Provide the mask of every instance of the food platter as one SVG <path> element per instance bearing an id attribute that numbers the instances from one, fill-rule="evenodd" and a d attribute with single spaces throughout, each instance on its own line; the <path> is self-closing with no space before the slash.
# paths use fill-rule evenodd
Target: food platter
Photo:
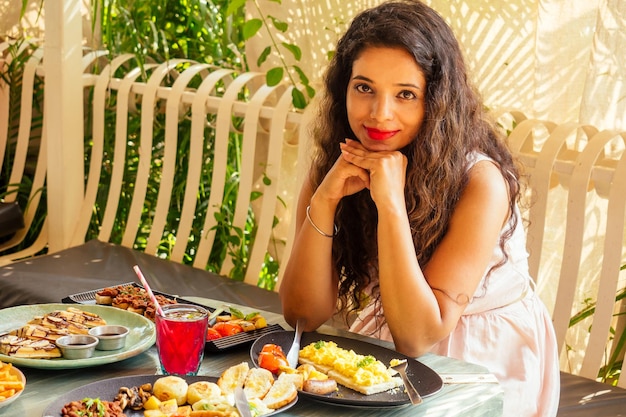
<path id="1" fill-rule="evenodd" d="M 20 389 L 22 390 L 17 391 L 14 395 L 6 399 L 7 400 L 0 401 L 0 409 L 4 408 L 13 402 L 23 393 L 24 389 Z M 10 370 L 10 374 L 18 376 L 19 380 L 21 380 L 22 384 L 25 389 L 26 385 L 26 379 L 23 373 L 16 367 L 12 366 Z"/>
<path id="2" fill-rule="evenodd" d="M 388 365 L 392 359 L 408 360 L 407 374 L 410 380 L 424 398 L 435 394 L 443 388 L 443 382 L 441 378 L 434 370 L 414 359 L 389 349 L 373 344 L 354 339 L 311 332 L 302 334 L 301 344 L 302 348 L 310 344 L 321 340 L 326 341 L 334 341 L 339 347 L 350 350 L 363 355 L 372 355 L 383 363 Z M 338 384 L 338 391 L 331 394 L 323 395 L 302 391 L 298 394 L 314 400 L 338 405 L 362 407 L 375 407 L 382 408 L 402 406 L 410 403 L 409 397 L 402 388 L 397 388 L 377 394 L 365 395 Z M 251 359 L 255 366 L 258 366 L 258 355 L 265 344 L 275 344 L 281 346 L 286 353 L 294 338 L 294 331 L 279 331 L 262 336 L 253 343 L 250 352 Z"/>
<path id="3" fill-rule="evenodd" d="M 205 351 L 210 352 L 217 353 L 237 348 L 244 348 L 250 346 L 258 337 L 271 332 L 284 330 L 284 328 L 278 324 L 268 324 L 267 327 L 248 332 L 244 332 L 231 336 L 227 336 L 216 339 L 206 341 L 205 347 Z M 62 303 L 76 303 L 86 305 L 95 305 L 96 293 L 103 288 L 93 290 L 70 295 L 62 299 Z M 175 300 L 180 303 L 199 305 L 212 312 L 216 309 L 176 296 L 153 290 L 154 295 L 160 295 L 171 300 Z M 134 282 L 119 284 L 114 287 L 126 287 L 130 286 L 142 288 L 140 285 Z M 225 310 L 224 315 L 229 314 Z"/>
<path id="4" fill-rule="evenodd" d="M 92 290 L 73 294 L 72 294 L 62 299 L 62 303 L 74 303 L 92 305 L 96 305 L 96 293 L 104 289 L 105 288 L 100 288 Z M 156 295 L 160 295 L 169 299 L 174 300 L 180 303 L 199 305 L 201 305 L 177 296 L 154 290 L 152 291 Z M 128 287 L 143 288 L 142 286 L 135 282 L 129 282 L 111 286 L 114 287 Z"/>
<path id="5" fill-rule="evenodd" d="M 282 331 L 285 329 L 278 324 L 269 324 L 267 327 L 255 330 L 239 333 L 231 336 L 227 336 L 216 339 L 206 341 L 205 347 L 205 351 L 214 353 L 236 348 L 240 348 L 249 346 L 260 337 L 266 334 L 269 334 L 276 331 Z"/>
<path id="6" fill-rule="evenodd" d="M 112 401 L 118 392 L 120 387 L 128 387 L 139 386 L 146 383 L 154 384 L 154 382 L 163 375 L 140 375 L 136 376 L 132 376 L 113 378 L 96 382 L 83 386 L 64 394 L 49 404 L 43 413 L 43 416 L 61 417 L 61 410 L 64 405 L 72 401 L 81 400 L 86 397 Z M 194 382 L 201 381 L 217 382 L 218 378 L 209 376 L 185 376 L 184 379 L 190 384 Z M 297 396 L 292 402 L 263 416 L 270 416 L 281 413 L 295 405 L 297 401 Z M 144 411 L 135 411 L 126 409 L 124 414 L 128 417 L 144 417 Z"/>
<path id="7" fill-rule="evenodd" d="M 88 367 L 116 362 L 135 356 L 145 351 L 155 343 L 156 337 L 155 326 L 150 320 L 140 315 L 112 307 L 93 305 L 83 305 L 79 309 L 97 314 L 110 324 L 124 325 L 130 329 L 125 347 L 119 350 L 111 351 L 102 351 L 96 350 L 92 358 L 82 359 L 66 359 L 62 358 L 50 359 L 39 359 L 17 358 L 0 353 L 0 360 L 24 367 L 47 369 L 68 369 Z M 43 315 L 56 310 L 65 310 L 68 306 L 64 304 L 38 304 L 13 307 L 0 310 L 0 333 L 19 328 L 36 316 Z"/>

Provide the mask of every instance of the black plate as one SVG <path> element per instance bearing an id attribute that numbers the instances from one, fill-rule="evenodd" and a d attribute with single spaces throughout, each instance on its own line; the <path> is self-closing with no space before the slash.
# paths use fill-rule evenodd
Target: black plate
<path id="1" fill-rule="evenodd" d="M 282 331 L 285 329 L 278 324 L 273 324 L 263 328 L 239 333 L 232 336 L 228 336 L 206 341 L 205 346 L 205 351 L 210 352 L 219 352 L 230 349 L 240 347 L 249 346 L 261 336 L 278 331 Z"/>
<path id="2" fill-rule="evenodd" d="M 311 332 L 302 334 L 301 347 L 321 340 L 326 341 L 334 341 L 339 347 L 350 350 L 362 355 L 372 355 L 386 365 L 393 359 L 404 359 L 408 360 L 407 375 L 422 397 L 432 396 L 443 388 L 443 382 L 441 378 L 435 371 L 418 361 L 392 350 L 376 345 L 353 339 Z M 315 394 L 303 391 L 298 394 L 316 400 L 341 405 L 367 407 L 393 407 L 405 405 L 410 403 L 408 396 L 402 389 L 395 389 L 373 395 L 365 395 L 338 384 L 338 392 L 326 395 Z M 279 331 L 262 336 L 255 341 L 251 348 L 250 355 L 253 363 L 258 367 L 258 355 L 265 344 L 276 344 L 280 346 L 287 352 L 294 338 L 294 331 Z"/>
<path id="3" fill-rule="evenodd" d="M 61 396 L 48 405 L 43 414 L 44 417 L 62 417 L 61 411 L 64 405 L 72 401 L 79 401 L 86 397 L 93 398 L 99 398 L 102 400 L 112 401 L 118 392 L 120 387 L 128 387 L 139 386 L 146 383 L 154 383 L 157 379 L 162 377 L 162 375 L 142 375 L 138 376 L 132 376 L 113 378 L 96 382 L 80 387 Z M 194 382 L 201 381 L 217 382 L 218 378 L 209 376 L 185 376 L 184 379 L 190 384 Z M 297 397 L 293 401 L 285 406 L 280 408 L 264 416 L 269 416 L 277 414 L 291 408 L 297 401 Z M 144 417 L 144 410 L 136 411 L 128 409 L 125 413 L 127 417 Z"/>
<path id="4" fill-rule="evenodd" d="M 205 346 L 205 351 L 210 352 L 222 352 L 229 349 L 246 347 L 252 344 L 258 337 L 271 332 L 284 330 L 283 327 L 277 324 L 272 324 L 264 328 L 247 332 L 243 332 L 233 336 L 228 336 L 213 340 L 207 340 Z M 81 304 L 96 304 L 95 299 L 96 293 L 104 288 L 93 290 L 70 295 L 62 299 L 62 302 L 68 304 L 76 303 Z M 206 309 L 212 313 L 215 309 L 186 299 L 165 293 L 153 290 L 154 295 L 160 295 L 172 300 L 176 300 L 179 303 L 198 305 Z M 113 287 L 127 287 L 131 286 L 139 288 L 144 288 L 136 282 L 129 282 L 112 286 Z M 222 315 L 228 315 L 229 311 L 225 311 Z"/>
<path id="5" fill-rule="evenodd" d="M 70 304 L 74 303 L 83 304 L 96 304 L 96 293 L 104 289 L 103 288 L 87 291 L 70 295 L 62 299 L 62 303 Z M 208 310 L 213 312 L 213 309 L 183 298 L 165 293 L 153 290 L 153 294 L 163 296 L 171 300 L 175 300 L 180 303 L 199 305 Z M 134 282 L 125 283 L 114 285 L 106 288 L 117 287 L 131 287 L 142 288 L 144 287 Z"/>

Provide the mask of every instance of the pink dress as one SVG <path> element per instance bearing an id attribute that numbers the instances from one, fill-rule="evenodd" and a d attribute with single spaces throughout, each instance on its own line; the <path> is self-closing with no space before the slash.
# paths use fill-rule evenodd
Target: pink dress
<path id="1" fill-rule="evenodd" d="M 484 366 L 497 377 L 504 391 L 504 416 L 529 417 L 556 416 L 560 392 L 560 375 L 556 340 L 550 316 L 545 306 L 534 291 L 534 282 L 528 273 L 527 254 L 525 247 L 525 233 L 520 220 L 516 229 L 507 243 L 508 261 L 483 278 L 457 325 L 450 335 L 432 348 L 431 353 L 455 358 Z M 382 306 L 373 302 L 362 310 L 350 328 L 351 331 L 389 341 L 393 341 L 386 323 L 381 326 Z M 502 257 L 500 246 L 495 246 L 491 264 L 497 263 Z M 489 159 L 481 155 L 475 161 Z"/>

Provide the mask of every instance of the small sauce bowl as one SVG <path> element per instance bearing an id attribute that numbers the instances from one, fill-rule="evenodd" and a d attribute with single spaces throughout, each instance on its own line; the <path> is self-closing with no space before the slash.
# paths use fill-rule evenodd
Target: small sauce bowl
<path id="1" fill-rule="evenodd" d="M 127 336 L 129 332 L 129 328 L 119 325 L 106 325 L 95 327 L 89 330 L 89 335 L 96 337 L 99 341 L 96 347 L 99 350 L 117 350 L 123 348 L 125 345 Z"/>
<path id="2" fill-rule="evenodd" d="M 95 348 L 98 343 L 98 338 L 90 335 L 68 335 L 60 337 L 56 340 L 56 344 L 61 351 L 64 358 L 67 359 L 84 359 L 89 358 L 94 355 Z"/>

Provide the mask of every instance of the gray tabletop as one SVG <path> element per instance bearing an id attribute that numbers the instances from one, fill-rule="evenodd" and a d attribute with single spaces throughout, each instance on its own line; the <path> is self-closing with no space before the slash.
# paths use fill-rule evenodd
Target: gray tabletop
<path id="1" fill-rule="evenodd" d="M 61 301 L 67 295 L 132 281 L 136 281 L 131 266 L 138 263 L 156 290 L 178 295 L 213 307 L 227 301 L 244 309 L 262 312 L 270 323 L 276 323 L 290 330 L 280 313 L 280 304 L 278 294 L 186 266 L 166 261 L 125 248 L 96 241 L 92 241 L 72 249 L 0 268 L 0 307 Z M 389 408 L 346 407 L 300 398 L 295 406 L 280 414 L 286 416 L 321 416 L 341 414 L 347 416 L 502 416 L 502 391 L 497 383 L 445 384 L 440 391 L 429 397 L 419 406 L 404 406 Z M 26 389 L 16 401 L 0 411 L 0 415 L 8 417 L 40 417 L 48 405 L 63 394 L 87 384 L 116 377 L 138 375 L 153 375 L 158 373 L 158 361 L 155 346 L 136 356 L 111 364 L 81 369 L 36 369 L 20 367 L 27 379 Z M 206 354 L 200 371 L 200 375 L 219 376 L 226 368 L 244 361 L 251 363 L 248 345 L 222 352 Z M 440 374 L 488 374 L 487 370 L 480 366 L 444 357 L 429 354 L 417 359 Z M 324 334 L 354 338 L 391 349 L 393 344 L 363 337 L 325 324 L 318 331 Z"/>
<path id="2" fill-rule="evenodd" d="M 239 304 L 277 313 L 281 312 L 280 301 L 275 293 L 185 265 L 165 260 L 117 245 L 92 240 L 82 245 L 53 254 L 30 259 L 0 267 L 0 308 L 41 303 L 57 303 L 68 295 L 129 282 L 139 282 L 132 268 L 135 264 L 139 265 L 142 271 L 154 289 L 173 295 L 194 295 L 217 299 L 224 299 Z"/>
<path id="3" fill-rule="evenodd" d="M 283 323 L 279 298 L 275 293 L 190 267 L 167 261 L 126 248 L 94 240 L 58 253 L 35 258 L 0 267 L 0 308 L 22 305 L 57 302 L 71 294 L 137 280 L 131 266 L 138 263 L 155 289 L 174 295 L 183 295 L 228 302 L 267 312 L 279 323 Z M 38 417 L 48 404 L 60 395 L 88 383 L 118 376 L 153 374 L 157 372 L 156 352 L 154 347 L 139 356 L 110 365 L 91 368 L 87 370 L 46 371 L 34 369 L 23 369 L 28 379 L 27 388 L 20 398 L 8 407 L 0 409 L 0 416 L 15 416 Z M 303 400 L 285 415 L 326 415 L 330 414 L 355 415 L 403 415 L 395 412 L 413 415 L 418 411 L 428 416 L 449 415 L 500 415 L 502 397 L 498 386 L 477 384 L 473 385 L 446 385 L 441 392 L 418 407 L 393 410 L 363 409 L 356 411 Z M 576 417 L 599 416 L 607 417 L 624 415 L 626 407 L 626 390 L 561 372 L 561 392 L 558 416 Z M 204 361 L 203 370 L 207 375 L 217 375 L 230 366 L 242 360 L 250 360 L 246 349 L 208 356 Z M 473 372 L 479 370 L 472 365 L 436 356 L 427 355 L 418 359 L 438 372 Z M 330 334 L 347 334 L 333 327 L 324 326 L 321 330 Z M 368 340 L 372 343 L 392 347 L 377 340 Z M 480 406 L 475 407 L 474 398 L 479 398 Z M 349 333 L 349 337 L 360 338 Z"/>
<path id="4" fill-rule="evenodd" d="M 442 416 L 502 416 L 502 393 L 498 384 L 490 383 L 471 383 L 469 384 L 445 384 L 440 391 L 424 399 L 423 404 L 416 406 L 409 405 L 390 408 L 378 408 L 348 407 L 315 401 L 300 397 L 296 405 L 280 414 L 286 416 L 323 416 L 340 414 L 344 416 Z M 159 373 L 157 352 L 154 346 L 135 357 L 112 364 L 87 368 L 63 370 L 45 370 L 20 367 L 27 379 L 26 390 L 16 401 L 5 409 L 0 410 L 0 415 L 8 417 L 41 417 L 49 404 L 62 395 L 90 383 L 117 377 L 139 375 L 153 375 Z M 229 367 L 245 361 L 251 363 L 249 346 L 218 353 L 206 352 L 199 374 L 216 377 Z M 441 374 L 487 374 L 486 368 L 453 359 L 429 354 L 419 358 L 419 361 Z M 290 329 L 279 314 L 268 312 L 262 312 L 270 323 L 278 323 L 286 329 Z M 336 336 L 348 336 L 347 332 L 326 325 L 319 329 L 321 333 Z M 389 348 L 390 344 L 350 333 L 350 337 Z M 188 297 L 193 301 L 213 307 L 224 301 L 192 297 Z M 236 305 L 245 311 L 246 307 Z"/>

